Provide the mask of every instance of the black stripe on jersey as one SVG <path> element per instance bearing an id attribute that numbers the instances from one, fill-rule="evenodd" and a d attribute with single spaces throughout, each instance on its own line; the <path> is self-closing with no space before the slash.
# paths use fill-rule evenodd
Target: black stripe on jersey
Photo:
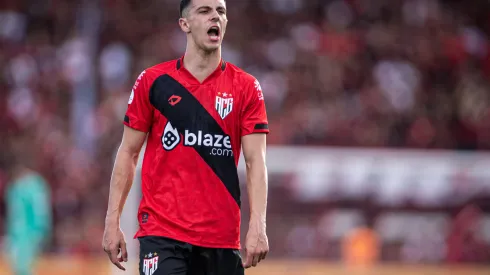
<path id="1" fill-rule="evenodd" d="M 166 117 L 173 127 L 183 136 L 185 136 L 185 130 L 196 135 L 200 130 L 203 134 L 220 135 L 223 137 L 228 136 L 213 117 L 190 92 L 177 81 L 168 75 L 162 75 L 155 80 L 150 90 L 150 102 L 162 115 Z M 212 153 L 216 147 L 199 145 L 195 144 L 193 147 L 201 157 L 205 161 L 224 184 L 227 189 L 239 206 L 241 205 L 238 173 L 233 154 L 219 156 Z M 178 98 L 178 102 L 176 103 L 175 98 Z"/>
<path id="2" fill-rule="evenodd" d="M 256 124 L 254 128 L 254 130 L 265 130 L 269 129 L 268 124 Z"/>
<path id="3" fill-rule="evenodd" d="M 128 116 L 126 114 L 124 117 L 124 122 L 129 123 L 130 123 L 130 120 Z"/>

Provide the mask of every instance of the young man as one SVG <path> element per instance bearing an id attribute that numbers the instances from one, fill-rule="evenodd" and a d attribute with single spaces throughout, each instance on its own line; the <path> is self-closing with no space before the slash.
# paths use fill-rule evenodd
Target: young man
<path id="1" fill-rule="evenodd" d="M 148 137 L 142 169 L 142 198 L 139 209 L 138 219 L 140 228 L 136 234 L 140 244 L 140 274 L 149 275 L 194 274 L 223 275 L 244 274 L 244 268 L 255 266 L 265 257 L 269 249 L 266 233 L 267 173 L 265 163 L 266 135 L 269 131 L 263 97 L 259 83 L 255 78 L 233 65 L 221 60 L 221 44 L 227 25 L 226 5 L 224 0 L 181 0 L 179 26 L 187 34 L 187 46 L 185 54 L 182 58 L 154 66 L 141 73 L 133 88 L 124 122 L 124 134 L 116 159 L 112 177 L 103 246 L 113 264 L 124 270 L 121 262 L 128 260 L 124 236 L 119 227 L 120 214 L 131 186 L 138 156 L 143 143 Z M 247 170 L 247 185 L 251 212 L 248 231 L 245 244 L 246 258 L 243 264 L 240 255 L 240 193 L 237 169 L 241 148 L 244 154 Z"/>

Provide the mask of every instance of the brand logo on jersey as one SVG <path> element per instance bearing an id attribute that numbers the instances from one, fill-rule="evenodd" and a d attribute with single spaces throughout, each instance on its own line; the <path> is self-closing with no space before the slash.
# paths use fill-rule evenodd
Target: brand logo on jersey
<path id="1" fill-rule="evenodd" d="M 177 129 L 172 126 L 170 122 L 167 122 L 164 131 L 162 138 L 162 143 L 165 150 L 169 151 L 173 149 L 179 144 L 180 140 L 180 136 Z"/>
<path id="2" fill-rule="evenodd" d="M 264 98 L 261 86 L 258 80 L 255 80 L 254 84 L 256 91 L 257 89 L 258 100 L 261 101 L 259 100 L 264 100 Z"/>
<path id="3" fill-rule="evenodd" d="M 133 86 L 130 97 L 128 101 L 128 104 L 131 104 L 133 102 L 134 96 L 134 92 L 137 88 L 138 87 L 141 80 L 143 76 L 146 72 L 145 70 L 143 71 L 142 71 L 135 82 L 135 84 Z"/>
<path id="4" fill-rule="evenodd" d="M 142 270 L 145 275 L 151 275 L 157 270 L 158 266 L 158 262 L 159 256 L 156 254 L 158 253 L 148 253 L 150 254 L 145 254 L 145 256 L 143 260 L 143 263 Z"/>
<path id="5" fill-rule="evenodd" d="M 230 137 L 226 135 L 204 133 L 204 132 L 200 130 L 196 133 L 194 133 L 186 129 L 183 136 L 183 145 L 191 147 L 197 146 L 212 147 L 210 154 L 218 156 L 233 156 L 232 146 L 231 145 Z M 165 150 L 170 151 L 174 149 L 180 142 L 181 138 L 179 133 L 177 129 L 172 126 L 170 122 L 167 122 L 162 138 L 162 143 Z"/>
<path id="6" fill-rule="evenodd" d="M 181 101 L 181 97 L 176 95 L 172 95 L 168 100 L 169 104 L 172 106 L 174 106 Z"/>
<path id="7" fill-rule="evenodd" d="M 255 89 L 259 91 L 263 91 L 262 90 L 261 86 L 258 80 L 256 79 L 254 82 Z"/>
<path id="8" fill-rule="evenodd" d="M 217 96 L 216 95 L 216 100 L 215 107 L 221 118 L 223 119 L 229 114 L 230 114 L 233 108 L 233 99 L 232 94 L 224 92 L 224 93 L 219 92 Z"/>
<path id="9" fill-rule="evenodd" d="M 134 98 L 134 90 L 132 90 L 128 101 L 128 105 L 132 103 Z"/>

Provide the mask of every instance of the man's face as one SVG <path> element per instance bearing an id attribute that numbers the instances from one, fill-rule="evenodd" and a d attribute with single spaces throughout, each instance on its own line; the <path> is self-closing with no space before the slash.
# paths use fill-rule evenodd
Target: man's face
<path id="1" fill-rule="evenodd" d="M 227 24 L 226 5 L 224 0 L 192 0 L 191 5 L 186 10 L 183 15 L 184 18 L 180 20 L 182 29 L 187 33 L 190 34 L 197 46 L 207 52 L 210 52 L 218 49 L 222 42 L 226 29 Z M 183 23 L 186 22 L 187 26 Z"/>

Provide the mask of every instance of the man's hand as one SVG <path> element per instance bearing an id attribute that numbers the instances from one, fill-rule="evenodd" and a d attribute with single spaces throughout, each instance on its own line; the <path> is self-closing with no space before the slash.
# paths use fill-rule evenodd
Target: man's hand
<path id="1" fill-rule="evenodd" d="M 121 264 L 122 261 L 127 262 L 128 256 L 124 234 L 119 227 L 110 227 L 106 226 L 104 233 L 103 242 L 103 250 L 107 253 L 109 257 L 111 262 L 121 270 L 125 271 L 125 268 Z M 117 256 L 121 253 L 120 257 Z"/>
<path id="2" fill-rule="evenodd" d="M 255 267 L 260 261 L 264 259 L 269 251 L 269 246 L 265 228 L 265 224 L 257 223 L 251 223 L 246 237 L 245 246 L 246 259 L 243 265 L 245 269 L 246 268 Z"/>

